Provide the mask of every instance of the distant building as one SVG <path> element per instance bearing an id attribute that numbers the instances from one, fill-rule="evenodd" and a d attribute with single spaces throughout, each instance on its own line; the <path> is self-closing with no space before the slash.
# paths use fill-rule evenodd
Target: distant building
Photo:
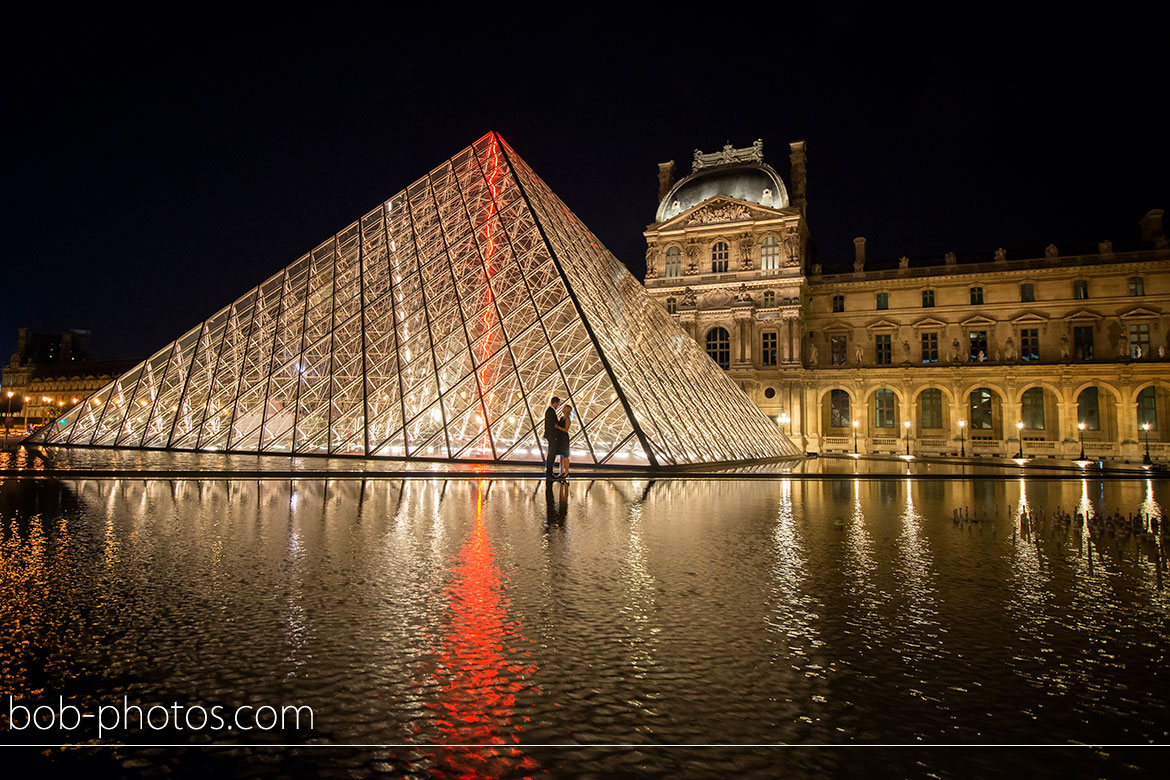
<path id="1" fill-rule="evenodd" d="M 0 412 L 9 417 L 8 424 L 13 428 L 39 425 L 80 401 L 136 364 L 139 360 L 92 360 L 90 353 L 90 332 L 85 330 L 68 330 L 43 335 L 28 328 L 19 328 L 17 346 L 7 365 L 0 368 Z"/>
<path id="2" fill-rule="evenodd" d="M 1004 250 L 960 262 L 953 253 L 925 265 L 902 258 L 894 268 L 866 269 L 865 238 L 855 239 L 854 271 L 826 275 L 808 257 L 804 143 L 791 144 L 792 197 L 756 142 L 752 147 L 696 155 L 691 174 L 675 184 L 672 163 L 660 164 L 657 220 L 647 228 L 647 289 L 782 429 L 809 452 L 862 452 L 931 454 L 957 453 L 1077 458 L 1083 440 L 1086 457 L 1141 459 L 1147 435 L 1153 456 L 1170 456 L 1170 332 L 1170 250 L 1159 209 L 1140 220 L 1144 250 L 1116 252 L 1107 240 L 1092 254 L 1064 255 L 1051 244 L 1041 257 L 1009 258 Z"/>

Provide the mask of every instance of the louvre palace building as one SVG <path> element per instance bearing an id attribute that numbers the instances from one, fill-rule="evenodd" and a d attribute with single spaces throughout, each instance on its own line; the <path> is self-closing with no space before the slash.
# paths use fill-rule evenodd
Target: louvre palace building
<path id="1" fill-rule="evenodd" d="M 1092 255 L 1067 255 L 1051 244 L 1040 257 L 1011 257 L 1001 248 L 977 262 L 959 262 L 953 252 L 926 264 L 902 257 L 895 268 L 867 268 L 864 238 L 856 238 L 853 272 L 827 274 L 811 259 L 806 197 L 806 150 L 803 141 L 790 144 L 790 188 L 766 161 L 759 140 L 750 147 L 695 154 L 690 174 L 676 181 L 674 162 L 659 164 L 659 209 L 647 230 L 646 289 L 798 447 L 808 452 L 1080 458 L 1142 460 L 1147 448 L 1155 460 L 1170 456 L 1170 378 L 1167 374 L 1170 250 L 1159 210 L 1149 211 L 1139 223 L 1143 243 L 1138 251 L 1114 251 L 1111 241 L 1102 241 Z"/>

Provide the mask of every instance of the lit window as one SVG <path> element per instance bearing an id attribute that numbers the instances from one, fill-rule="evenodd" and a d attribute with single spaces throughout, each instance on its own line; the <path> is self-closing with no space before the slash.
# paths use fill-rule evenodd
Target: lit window
<path id="1" fill-rule="evenodd" d="M 1079 300 L 1084 300 L 1089 298 L 1087 280 L 1077 280 L 1073 282 L 1073 298 Z"/>
<path id="2" fill-rule="evenodd" d="M 1078 408 L 1078 424 L 1083 423 L 1086 430 L 1096 431 L 1100 429 L 1099 404 L 1098 387 L 1088 387 L 1080 393 L 1077 400 Z"/>
<path id="3" fill-rule="evenodd" d="M 935 290 L 922 290 L 922 307 L 927 308 L 935 307 Z"/>
<path id="4" fill-rule="evenodd" d="M 922 391 L 920 398 L 920 426 L 925 429 L 942 429 L 942 397 L 941 390 L 936 388 L 929 388 Z"/>
<path id="5" fill-rule="evenodd" d="M 1022 328 L 1020 332 L 1021 336 L 1021 356 L 1022 360 L 1031 362 L 1039 360 L 1039 330 L 1035 328 Z"/>
<path id="6" fill-rule="evenodd" d="M 889 298 L 888 293 L 881 292 L 876 294 L 876 309 L 881 310 L 887 310 L 889 307 Z"/>
<path id="7" fill-rule="evenodd" d="M 1073 330 L 1074 342 L 1074 355 L 1077 360 L 1087 361 L 1093 359 L 1093 349 L 1094 345 L 1093 330 L 1093 326 L 1074 326 Z"/>
<path id="8" fill-rule="evenodd" d="M 977 430 L 992 430 L 992 405 L 993 393 L 988 387 L 974 389 L 969 395 L 969 427 Z"/>
<path id="9" fill-rule="evenodd" d="M 681 270 L 682 266 L 681 261 L 681 249 L 675 245 L 667 249 L 665 265 L 665 277 L 679 277 L 682 275 Z"/>
<path id="10" fill-rule="evenodd" d="M 1130 296 L 1144 296 L 1144 283 L 1142 277 L 1132 277 L 1128 279 L 1128 288 Z"/>
<path id="11" fill-rule="evenodd" d="M 1024 430 L 1043 430 L 1045 426 L 1044 400 L 1042 387 L 1033 387 L 1024 392 L 1021 401 L 1021 418 L 1024 424 Z"/>
<path id="12" fill-rule="evenodd" d="M 879 389 L 875 391 L 875 428 L 896 428 L 895 411 L 895 397 L 893 391 L 889 389 Z"/>
<path id="13" fill-rule="evenodd" d="M 1156 390 L 1151 386 L 1142 390 L 1138 396 L 1138 406 L 1137 413 L 1139 429 L 1143 425 L 1148 424 L 1150 430 L 1158 430 Z"/>
<path id="14" fill-rule="evenodd" d="M 832 298 L 832 312 L 844 312 L 844 295 L 834 295 Z"/>
<path id="15" fill-rule="evenodd" d="M 1149 324 L 1130 324 L 1128 328 L 1130 351 L 1130 357 L 1135 359 L 1150 358 L 1150 347 Z"/>
<path id="16" fill-rule="evenodd" d="M 728 243 L 720 241 L 714 244 L 711 251 L 711 265 L 713 274 L 728 271 L 729 248 Z"/>
<path id="17" fill-rule="evenodd" d="M 730 338 L 727 330 L 717 326 L 708 332 L 706 338 L 706 352 L 722 369 L 728 369 L 730 365 Z"/>
<path id="18" fill-rule="evenodd" d="M 780 247 L 778 239 L 773 236 L 767 236 L 761 243 L 761 269 L 767 271 L 779 270 L 780 266 Z"/>
<path id="19" fill-rule="evenodd" d="M 778 339 L 777 332 L 764 332 L 762 335 L 762 351 L 761 362 L 763 366 L 776 366 L 778 362 L 777 357 L 777 349 Z"/>
<path id="20" fill-rule="evenodd" d="M 983 287 L 970 287 L 970 305 L 983 305 Z"/>
<path id="21" fill-rule="evenodd" d="M 1035 302 L 1034 285 L 1030 283 L 1025 283 L 1020 285 L 1020 298 L 1021 302 Z"/>
<path id="22" fill-rule="evenodd" d="M 847 391 L 840 389 L 833 389 L 831 393 L 831 428 L 847 428 L 851 427 L 851 418 L 850 399 Z"/>
<path id="23" fill-rule="evenodd" d="M 939 348 L 938 333 L 934 332 L 929 332 L 921 334 L 922 360 L 923 363 L 937 363 L 939 358 L 938 346 Z"/>
<path id="24" fill-rule="evenodd" d="M 845 365 L 847 361 L 847 336 L 833 336 L 830 338 L 832 365 Z"/>

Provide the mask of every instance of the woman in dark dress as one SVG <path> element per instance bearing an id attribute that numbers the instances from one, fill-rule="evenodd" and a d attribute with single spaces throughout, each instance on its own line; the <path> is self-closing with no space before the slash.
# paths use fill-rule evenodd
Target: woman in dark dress
<path id="1" fill-rule="evenodd" d="M 570 436 L 569 431 L 572 418 L 572 405 L 566 401 L 559 409 L 559 423 L 557 427 L 557 453 L 560 458 L 560 466 L 558 479 L 563 482 L 567 481 L 570 468 Z"/>

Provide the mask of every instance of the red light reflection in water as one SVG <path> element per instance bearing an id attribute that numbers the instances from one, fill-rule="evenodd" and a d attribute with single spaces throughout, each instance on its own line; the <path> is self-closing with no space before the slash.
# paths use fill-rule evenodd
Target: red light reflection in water
<path id="1" fill-rule="evenodd" d="M 502 746 L 449 748 L 428 755 L 432 775 L 444 778 L 493 778 L 536 770 L 538 766 L 532 758 L 511 745 L 518 744 L 525 727 L 515 721 L 529 719 L 516 713 L 516 698 L 536 670 L 534 666 L 519 666 L 511 656 L 518 655 L 507 641 L 520 635 L 508 625 L 500 571 L 496 564 L 492 545 L 483 523 L 483 482 L 478 482 L 473 529 L 452 570 L 453 579 L 445 594 L 449 612 L 447 633 L 442 640 L 442 649 L 433 675 L 439 686 L 437 701 L 428 705 L 436 714 L 434 722 L 440 732 L 432 741 L 440 744 Z"/>
<path id="2" fill-rule="evenodd" d="M 485 248 L 483 254 L 485 269 L 485 281 L 489 282 L 486 292 L 482 322 L 488 337 L 481 342 L 479 360 L 482 365 L 494 351 L 498 335 L 492 328 L 494 295 L 490 284 L 490 280 L 495 271 L 496 238 L 493 234 L 493 219 L 496 213 L 496 199 L 498 195 L 499 161 L 499 151 L 497 142 L 493 139 L 490 146 L 491 168 L 486 178 L 491 195 L 487 208 L 486 219 Z M 492 452 L 491 443 L 486 426 L 478 445 L 480 456 L 491 456 Z M 492 379 L 486 367 L 481 367 L 477 373 L 480 392 L 486 387 L 490 387 Z M 485 400 L 481 395 L 481 412 L 482 422 L 486 425 L 487 420 L 486 409 L 491 406 L 491 392 Z"/>

